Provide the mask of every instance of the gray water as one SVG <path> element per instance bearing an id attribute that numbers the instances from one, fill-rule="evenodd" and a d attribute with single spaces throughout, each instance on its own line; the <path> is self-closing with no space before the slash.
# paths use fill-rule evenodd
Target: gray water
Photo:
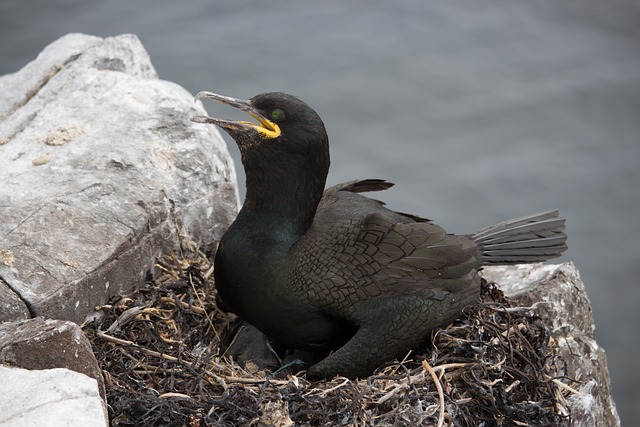
<path id="1" fill-rule="evenodd" d="M 567 217 L 570 248 L 561 261 L 573 261 L 580 270 L 593 304 L 597 339 L 607 352 L 615 399 L 623 421 L 640 420 L 640 371 L 636 362 L 639 348 L 636 317 L 640 296 L 636 270 L 640 265 L 638 216 L 640 175 L 640 5 L 632 0 L 537 0 L 357 1 L 289 2 L 278 0 L 221 2 L 41 0 L 3 0 L 0 4 L 0 75 L 18 70 L 54 39 L 72 31 L 107 36 L 133 32 L 141 38 L 162 78 L 176 82 L 191 91 L 209 90 L 236 97 L 250 97 L 263 91 L 282 90 L 299 96 L 313 106 L 325 121 L 332 145 L 332 167 L 329 184 L 357 178 L 384 178 L 398 185 L 381 195 L 391 207 L 431 218 L 451 232 L 464 233 L 521 214 L 557 207 Z M 207 103 L 210 113 L 235 118 L 233 111 Z M 238 152 L 231 143 L 231 152 L 237 162 Z"/>

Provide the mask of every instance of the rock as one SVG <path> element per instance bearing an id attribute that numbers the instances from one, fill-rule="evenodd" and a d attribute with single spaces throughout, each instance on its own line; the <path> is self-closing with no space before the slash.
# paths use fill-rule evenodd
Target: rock
<path id="1" fill-rule="evenodd" d="M 106 408 L 99 394 L 96 380 L 83 374 L 62 368 L 43 370 L 30 370 L 0 365 L 0 383 L 9 387 L 0 394 L 0 425 L 16 427 L 45 426 L 70 426 L 95 427 L 108 425 L 107 413 Z"/>
<path id="2" fill-rule="evenodd" d="M 483 274 L 485 278 L 498 284 L 505 294 L 523 307 L 533 307 L 536 313 L 549 324 L 552 336 L 558 346 L 559 352 L 554 362 L 559 370 L 559 375 L 580 380 L 572 388 L 578 391 L 566 399 L 571 412 L 571 426 L 620 426 L 620 420 L 612 397 L 610 380 L 605 352 L 595 340 L 595 326 L 590 303 L 578 271 L 571 262 L 559 265 L 536 264 L 532 265 L 500 266 L 485 267 Z"/>
<path id="3" fill-rule="evenodd" d="M 27 306 L 9 286 L 0 278 L 0 324 L 4 322 L 27 319 L 29 314 L 29 311 Z"/>
<path id="4" fill-rule="evenodd" d="M 143 278 L 157 253 L 172 249 L 176 241 L 176 224 L 204 250 L 212 248 L 238 212 L 238 198 L 233 165 L 224 143 L 213 126 L 193 126 L 189 117 L 205 113 L 200 102 L 194 103 L 192 95 L 176 84 L 159 80 L 146 52 L 135 35 L 104 38 L 71 33 L 49 45 L 36 59 L 18 72 L 0 77 L 0 232 L 0 296 L 2 300 L 2 320 L 15 320 L 38 316 L 79 321 L 97 305 L 105 303 L 111 295 L 127 292 Z"/>
<path id="5" fill-rule="evenodd" d="M 0 325 L 0 364 L 34 370 L 39 370 L 55 368 L 64 368 L 84 374 L 96 380 L 101 395 L 105 399 L 104 383 L 101 371 L 92 350 L 91 344 L 78 325 L 72 322 L 57 320 L 46 320 L 41 317 L 18 322 L 7 322 Z"/>

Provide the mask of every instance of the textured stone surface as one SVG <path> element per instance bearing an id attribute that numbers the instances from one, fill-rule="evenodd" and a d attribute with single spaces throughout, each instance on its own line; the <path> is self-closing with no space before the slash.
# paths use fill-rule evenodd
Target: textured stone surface
<path id="1" fill-rule="evenodd" d="M 104 383 L 101 371 L 92 350 L 91 344 L 77 324 L 67 321 L 45 319 L 41 317 L 18 322 L 8 322 L 0 324 L 0 363 L 11 366 L 34 370 L 41 370 L 55 368 L 64 368 L 84 374 L 96 380 L 101 394 L 105 398 Z"/>
<path id="2" fill-rule="evenodd" d="M 7 388 L 0 394 L 0 425 L 15 427 L 48 426 L 53 427 L 72 426 L 93 427 L 108 426 L 108 421 L 106 408 L 98 392 L 98 387 L 96 381 L 83 374 L 61 368 L 45 370 L 30 370 L 0 365 L 0 384 Z"/>
<path id="3" fill-rule="evenodd" d="M 175 84 L 159 80 L 146 52 L 135 36 L 125 35 L 106 39 L 72 33 L 52 43 L 32 62 L 18 72 L 0 77 L 0 233 L 0 293 L 3 305 L 11 305 L 12 319 L 39 316 L 81 321 L 88 312 L 114 294 L 125 291 L 143 277 L 155 255 L 172 247 L 175 241 L 176 223 L 205 250 L 214 245 L 236 214 L 238 204 L 234 170 L 225 145 L 213 126 L 192 126 L 189 117 L 204 113 L 201 103 L 193 103 L 193 96 Z M 3 282 L 17 295 L 7 299 Z"/>
<path id="4" fill-rule="evenodd" d="M 18 296 L 1 278 L 0 281 L 0 324 L 4 322 L 27 319 L 29 315 L 29 311 L 27 306 Z"/>
<path id="5" fill-rule="evenodd" d="M 559 356 L 556 361 L 556 366 L 566 371 L 566 377 L 577 379 L 581 382 L 573 386 L 580 394 L 572 394 L 568 400 L 571 411 L 571 426 L 620 426 L 620 421 L 611 392 L 611 386 L 605 351 L 596 341 L 594 332 L 595 328 L 591 305 L 578 271 L 572 263 L 551 266 L 546 264 L 486 267 L 483 274 L 487 280 L 496 282 L 504 292 L 522 306 L 530 307 L 549 324 L 552 336 L 559 349 Z"/>

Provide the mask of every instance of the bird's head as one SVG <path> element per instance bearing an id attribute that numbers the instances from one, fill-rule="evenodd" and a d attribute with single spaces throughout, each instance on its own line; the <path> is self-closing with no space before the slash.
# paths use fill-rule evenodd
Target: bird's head
<path id="1" fill-rule="evenodd" d="M 211 99 L 244 111 L 254 118 L 257 122 L 228 120 L 205 116 L 197 116 L 190 119 L 197 123 L 214 124 L 225 130 L 236 142 L 240 150 L 247 179 L 247 200 L 245 205 L 259 204 L 263 201 L 273 204 L 277 200 L 290 200 L 292 206 L 302 207 L 309 206 L 314 210 L 322 194 L 330 164 L 329 155 L 328 138 L 323 122 L 314 110 L 298 98 L 281 92 L 264 93 L 247 100 L 233 98 L 204 91 L 195 96 L 199 99 Z"/>
<path id="2" fill-rule="evenodd" d="M 197 116 L 190 119 L 197 123 L 215 124 L 225 130 L 236 142 L 244 158 L 252 152 L 262 152 L 268 150 L 293 154 L 313 153 L 319 150 L 328 152 L 328 139 L 324 125 L 317 113 L 305 103 L 296 97 L 280 92 L 275 92 L 259 94 L 248 100 L 234 98 L 203 91 L 196 95 L 197 99 L 211 99 L 244 111 L 254 118 L 258 122 L 228 120 L 205 116 Z"/>

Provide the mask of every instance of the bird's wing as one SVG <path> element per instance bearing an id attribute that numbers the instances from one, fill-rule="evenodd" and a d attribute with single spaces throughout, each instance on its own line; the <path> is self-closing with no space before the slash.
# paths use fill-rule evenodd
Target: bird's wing
<path id="1" fill-rule="evenodd" d="M 320 202 L 318 208 L 318 214 L 324 215 L 332 218 L 336 216 L 347 218 L 352 218 L 347 215 L 362 215 L 368 208 L 372 213 L 378 208 L 384 207 L 385 203 L 381 201 L 363 196 L 361 197 L 357 196 L 358 193 L 381 191 L 391 188 L 394 184 L 388 181 L 380 179 L 367 179 L 350 181 L 338 184 L 326 189 Z M 385 213 L 400 216 L 399 220 L 404 221 L 409 220 L 417 222 L 429 222 L 430 220 L 416 215 L 392 211 L 388 209 L 382 209 Z M 338 202 L 339 206 L 332 206 Z"/>
<path id="2" fill-rule="evenodd" d="M 325 197 L 329 195 L 335 195 L 339 191 L 345 191 L 355 193 L 369 192 L 386 190 L 394 185 L 393 183 L 380 179 L 368 179 L 364 180 L 354 180 L 338 184 L 325 190 L 324 195 Z"/>
<path id="3" fill-rule="evenodd" d="M 291 253 L 296 259 L 290 264 L 295 268 L 291 282 L 298 284 L 301 292 L 317 293 L 320 300 L 332 302 L 336 298 L 363 300 L 384 295 L 390 296 L 417 293 L 432 293 L 434 299 L 442 298 L 471 284 L 477 265 L 475 244 L 467 237 L 446 234 L 442 228 L 426 220 L 388 210 L 381 202 L 361 196 L 358 192 L 388 188 L 384 181 L 367 180 L 341 184 L 328 190 L 319 206 L 312 227 L 294 246 Z"/>

